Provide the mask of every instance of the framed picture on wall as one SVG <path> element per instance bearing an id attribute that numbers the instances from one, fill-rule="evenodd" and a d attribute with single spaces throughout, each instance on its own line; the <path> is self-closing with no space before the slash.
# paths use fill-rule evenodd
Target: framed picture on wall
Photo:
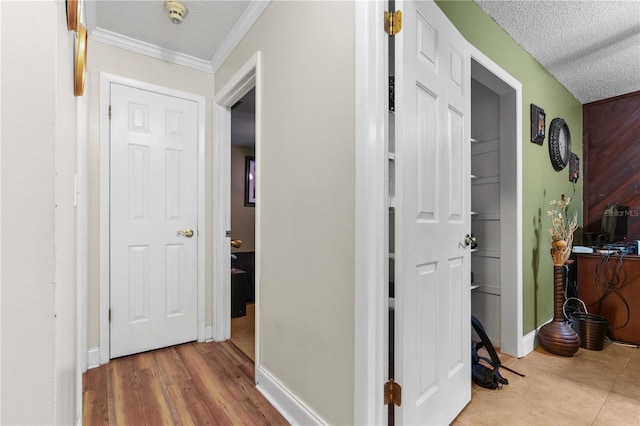
<path id="1" fill-rule="evenodd" d="M 543 109 L 539 107 L 534 104 L 531 104 L 531 142 L 536 143 L 541 146 L 545 137 L 546 119 L 546 115 Z"/>
<path id="2" fill-rule="evenodd" d="M 246 206 L 255 207 L 255 199 L 256 194 L 255 179 L 255 161 L 254 157 L 246 156 L 245 159 L 245 200 L 244 205 Z"/>

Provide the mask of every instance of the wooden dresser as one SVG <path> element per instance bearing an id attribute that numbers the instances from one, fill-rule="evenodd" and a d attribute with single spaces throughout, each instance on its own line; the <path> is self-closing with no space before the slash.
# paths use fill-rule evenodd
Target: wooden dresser
<path id="1" fill-rule="evenodd" d="M 612 339 L 640 345 L 640 256 L 634 255 L 623 255 L 613 254 L 606 256 L 595 254 L 577 254 L 577 271 L 578 297 L 584 301 L 587 305 L 588 312 L 602 315 L 610 321 L 607 336 Z"/>

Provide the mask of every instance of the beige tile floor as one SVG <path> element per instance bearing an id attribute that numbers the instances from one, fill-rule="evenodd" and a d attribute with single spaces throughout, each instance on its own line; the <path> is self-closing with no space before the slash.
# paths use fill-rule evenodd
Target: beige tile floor
<path id="1" fill-rule="evenodd" d="M 503 369 L 501 372 L 510 382 L 500 390 L 490 390 L 473 385 L 471 402 L 453 422 L 456 426 L 475 425 L 640 425 L 640 349 L 609 342 L 602 351 L 592 351 L 581 348 L 572 358 L 553 355 L 540 348 L 521 359 L 509 358 L 503 364 L 527 376 L 523 378 Z"/>
<path id="2" fill-rule="evenodd" d="M 231 341 L 243 352 L 250 358 L 255 361 L 255 303 L 248 303 L 246 307 L 246 315 L 244 316 L 231 319 Z"/>

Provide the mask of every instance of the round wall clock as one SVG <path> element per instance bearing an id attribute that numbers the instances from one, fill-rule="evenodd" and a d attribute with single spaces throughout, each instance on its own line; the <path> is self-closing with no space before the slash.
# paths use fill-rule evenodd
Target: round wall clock
<path id="1" fill-rule="evenodd" d="M 80 21 L 80 0 L 66 0 L 67 24 L 69 31 L 78 31 L 78 25 Z"/>
<path id="2" fill-rule="evenodd" d="M 76 37 L 74 65 L 74 96 L 82 96 L 83 94 L 85 82 L 86 57 L 87 51 L 87 32 L 86 27 L 82 24 L 78 24 L 78 31 Z"/>
<path id="3" fill-rule="evenodd" d="M 568 126 L 562 118 L 554 118 L 550 124 L 549 133 L 549 149 L 550 159 L 553 167 L 556 171 L 560 171 L 565 168 L 569 161 L 571 153 L 571 139 Z"/>

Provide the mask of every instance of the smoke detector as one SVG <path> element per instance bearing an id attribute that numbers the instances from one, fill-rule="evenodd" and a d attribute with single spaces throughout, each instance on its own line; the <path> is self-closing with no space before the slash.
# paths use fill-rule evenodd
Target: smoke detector
<path id="1" fill-rule="evenodd" d="M 165 8 L 168 12 L 170 21 L 176 25 L 182 23 L 183 17 L 187 15 L 188 10 L 184 4 L 178 1 L 174 0 L 165 1 Z"/>

